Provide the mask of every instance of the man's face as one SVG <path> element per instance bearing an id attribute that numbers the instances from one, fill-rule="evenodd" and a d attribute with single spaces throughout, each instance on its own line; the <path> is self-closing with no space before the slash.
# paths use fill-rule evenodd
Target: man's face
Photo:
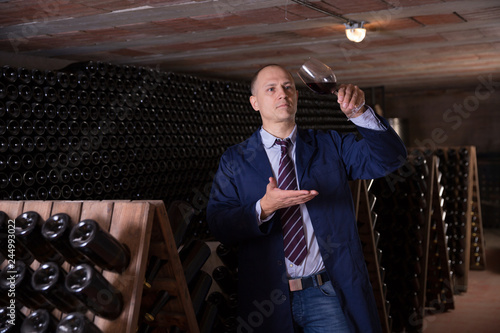
<path id="1" fill-rule="evenodd" d="M 297 106 L 298 94 L 292 77 L 283 69 L 277 66 L 270 66 L 261 70 L 254 85 L 253 94 L 250 98 L 251 105 L 255 110 L 260 112 L 264 127 L 284 122 L 295 123 L 295 115 L 297 111 Z"/>

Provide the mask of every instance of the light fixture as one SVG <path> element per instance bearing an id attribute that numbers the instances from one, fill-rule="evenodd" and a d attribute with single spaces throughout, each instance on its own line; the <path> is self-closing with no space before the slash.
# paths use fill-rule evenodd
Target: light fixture
<path id="1" fill-rule="evenodd" d="M 366 34 L 366 30 L 363 26 L 366 21 L 356 22 L 358 21 L 353 21 L 346 17 L 338 13 L 333 12 L 330 10 L 325 8 L 321 8 L 314 4 L 307 1 L 299 0 L 292 0 L 292 1 L 301 5 L 319 12 L 326 15 L 340 19 L 348 23 L 344 23 L 346 30 L 346 35 L 349 40 L 355 42 L 359 43 L 365 38 Z"/>
<path id="2" fill-rule="evenodd" d="M 346 27 L 346 35 L 349 40 L 358 43 L 362 41 L 365 38 L 366 34 L 366 29 L 363 27 L 364 21 L 360 22 L 349 21 L 349 22 L 344 24 Z"/>

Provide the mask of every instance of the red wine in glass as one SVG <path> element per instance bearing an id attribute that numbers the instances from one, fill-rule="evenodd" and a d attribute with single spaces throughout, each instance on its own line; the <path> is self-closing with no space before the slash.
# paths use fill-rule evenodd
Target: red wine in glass
<path id="1" fill-rule="evenodd" d="M 322 94 L 333 94 L 336 92 L 337 84 L 336 82 L 310 82 L 305 84 L 312 90 L 317 93 Z"/>
<path id="2" fill-rule="evenodd" d="M 300 79 L 312 90 L 317 93 L 322 94 L 336 94 L 337 80 L 335 75 L 333 71 L 329 66 L 314 58 L 311 58 L 303 64 L 297 73 Z"/>
<path id="3" fill-rule="evenodd" d="M 314 58 L 311 58 L 303 64 L 297 73 L 299 77 L 304 83 L 309 88 L 313 91 L 320 94 L 333 94 L 337 95 L 337 80 L 333 70 L 329 66 Z M 352 110 L 348 118 L 349 119 L 364 106 L 364 101 L 362 104 Z"/>

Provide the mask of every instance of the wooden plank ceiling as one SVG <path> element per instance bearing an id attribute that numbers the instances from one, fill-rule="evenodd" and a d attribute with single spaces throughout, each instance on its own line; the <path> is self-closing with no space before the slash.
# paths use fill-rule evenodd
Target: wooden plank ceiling
<path id="1" fill-rule="evenodd" d="M 308 1 L 314 5 L 352 20 L 367 21 L 367 38 L 359 44 L 347 41 L 343 20 L 309 8 L 289 0 L 41 0 L 0 0 L 0 59 L 3 64 L 16 63 L 25 59 L 23 65 L 30 68 L 30 59 L 46 59 L 46 66 L 62 67 L 72 62 L 94 60 L 148 67 L 208 77 L 246 80 L 264 63 L 282 63 L 295 72 L 308 57 L 315 57 L 333 66 L 340 82 L 352 82 L 362 86 L 385 86 L 387 90 L 412 89 L 427 87 L 452 87 L 477 84 L 479 75 L 500 78 L 500 0 L 336 0 Z"/>

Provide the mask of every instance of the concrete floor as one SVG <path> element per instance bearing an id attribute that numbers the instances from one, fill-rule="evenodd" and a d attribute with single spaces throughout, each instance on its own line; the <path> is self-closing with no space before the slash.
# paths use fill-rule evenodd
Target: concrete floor
<path id="1" fill-rule="evenodd" d="M 500 332 L 500 229 L 485 229 L 483 232 L 485 241 L 486 261 L 486 270 L 481 271 L 469 270 L 468 285 L 467 292 L 454 296 L 455 309 L 447 312 L 434 315 L 429 315 L 424 318 L 424 333 L 496 333 Z"/>

